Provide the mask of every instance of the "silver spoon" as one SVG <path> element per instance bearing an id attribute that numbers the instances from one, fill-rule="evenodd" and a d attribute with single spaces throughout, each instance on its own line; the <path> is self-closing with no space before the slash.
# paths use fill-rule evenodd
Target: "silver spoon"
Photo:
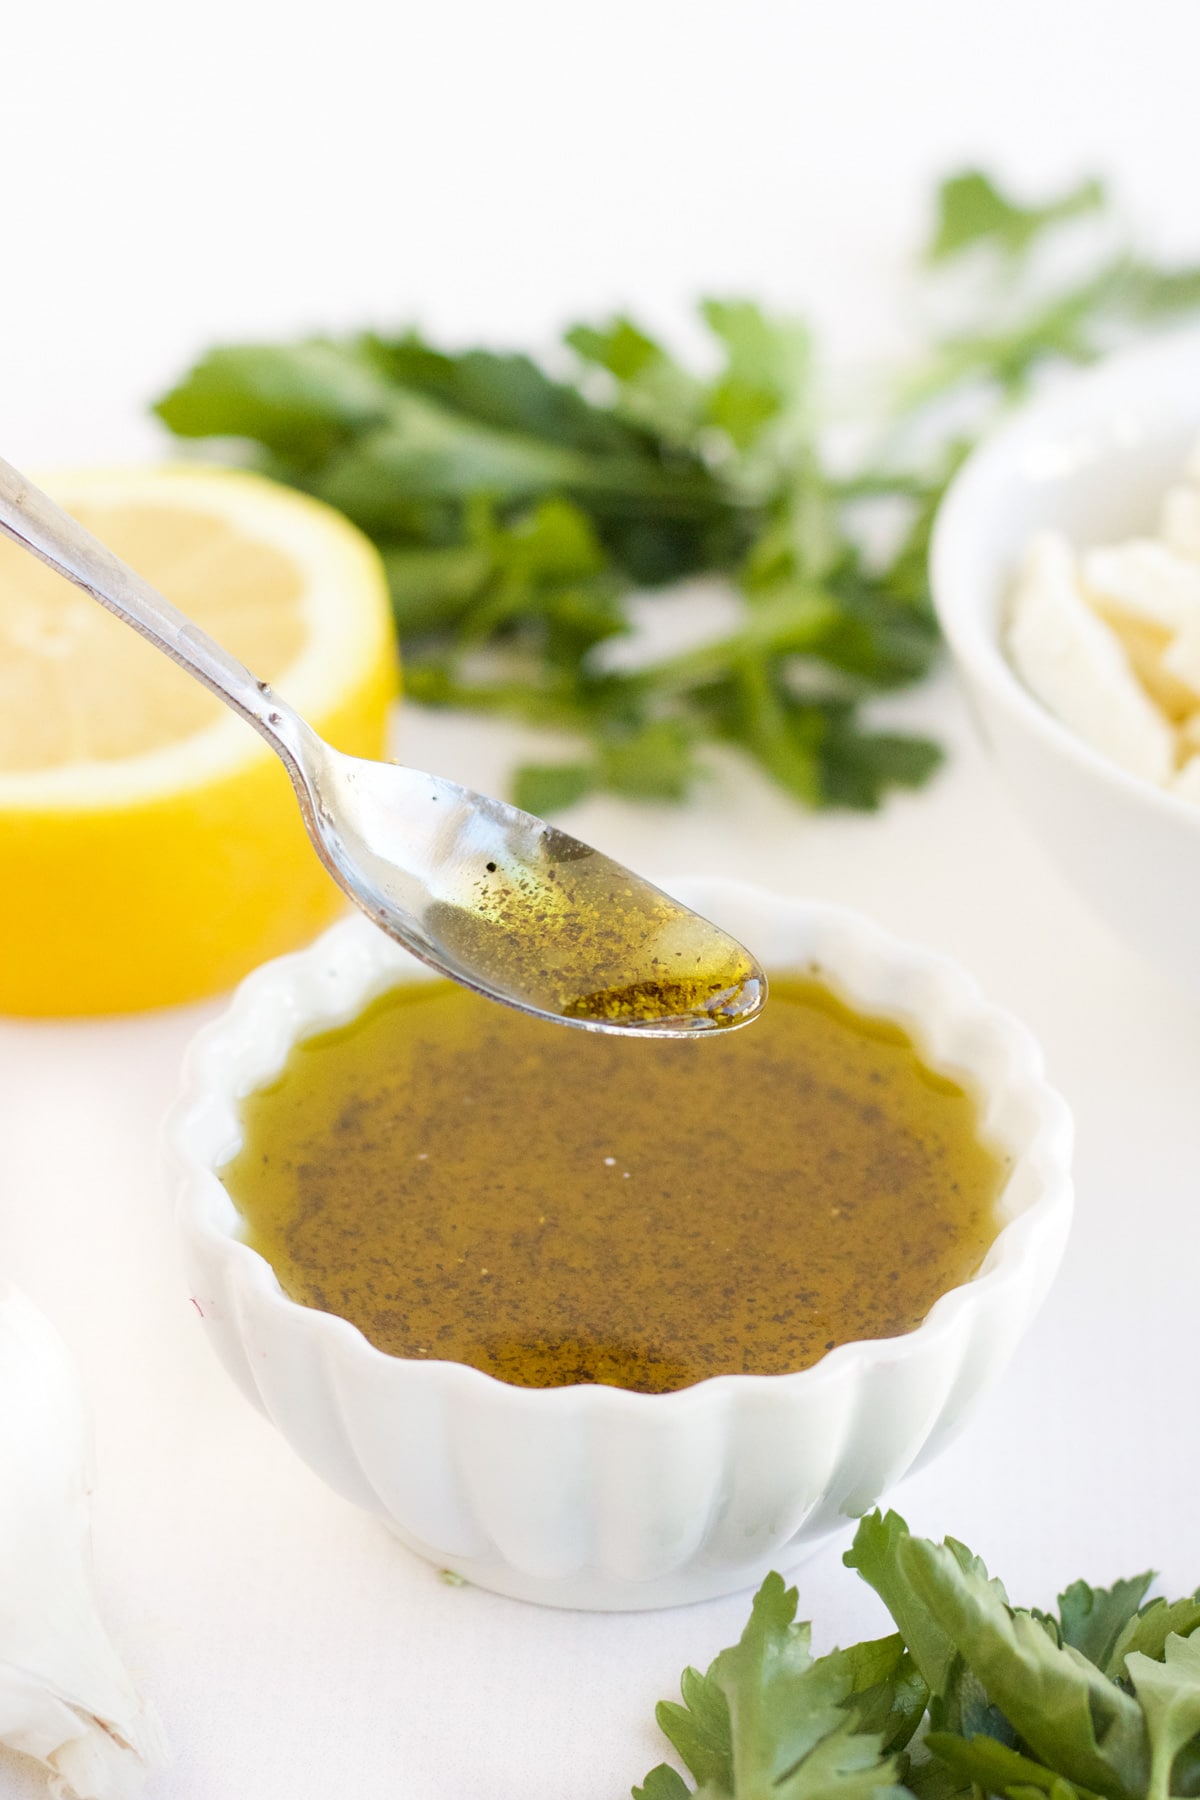
<path id="1" fill-rule="evenodd" d="M 766 979 L 754 959 L 731 937 L 610 859 L 530 814 L 442 779 L 400 766 L 350 757 L 328 746 L 284 701 L 10 465 L 0 460 L 0 530 L 93 597 L 174 660 L 256 728 L 281 759 L 294 786 L 309 835 L 329 874 L 373 921 L 426 963 L 478 993 L 547 1019 L 591 1029 L 676 1037 L 743 1025 L 758 1015 L 766 999 Z"/>

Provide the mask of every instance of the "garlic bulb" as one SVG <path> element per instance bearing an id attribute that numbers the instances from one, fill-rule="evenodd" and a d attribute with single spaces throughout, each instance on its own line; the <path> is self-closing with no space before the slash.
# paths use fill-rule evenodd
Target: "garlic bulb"
<path id="1" fill-rule="evenodd" d="M 87 1471 L 89 1435 L 82 1388 L 71 1354 L 53 1326 L 24 1295 L 0 1283 L 0 1742 L 41 1761 L 51 1773 L 51 1791 L 62 1800 L 131 1800 L 141 1793 L 148 1768 L 166 1757 L 162 1731 L 117 1656 L 97 1613 L 91 1573 Z"/>

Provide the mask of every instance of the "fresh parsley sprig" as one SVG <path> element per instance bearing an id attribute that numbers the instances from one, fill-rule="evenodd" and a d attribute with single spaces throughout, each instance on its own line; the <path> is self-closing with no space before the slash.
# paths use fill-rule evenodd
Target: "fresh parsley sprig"
<path id="1" fill-rule="evenodd" d="M 743 300 L 706 300 L 699 309 L 713 349 L 711 369 L 690 368 L 629 317 L 573 327 L 563 337 L 567 374 L 555 379 L 526 355 L 437 349 L 416 333 L 214 348 L 154 409 L 178 437 L 244 441 L 266 471 L 339 507 L 373 537 L 383 554 L 401 635 L 408 692 L 423 703 L 502 713 L 572 734 L 580 749 L 569 761 L 517 770 L 514 798 L 534 812 L 552 812 L 598 790 L 663 801 L 682 800 L 703 773 L 708 745 L 736 747 L 804 804 L 873 808 L 890 787 L 921 785 L 941 759 L 936 744 L 870 724 L 869 702 L 924 676 L 938 652 L 925 568 L 930 527 L 944 486 L 977 434 L 1049 364 L 1087 360 L 1122 333 L 1200 309 L 1200 268 L 1159 269 L 1099 230 L 1098 246 L 1066 283 L 1048 287 L 1038 259 L 1067 233 L 1107 226 L 1110 210 L 1102 184 L 1090 180 L 1041 205 L 1020 205 L 977 170 L 943 183 L 923 265 L 930 284 L 973 268 L 969 316 L 936 330 L 880 403 L 855 458 L 833 457 L 822 374 L 808 327 Z M 742 594 L 742 621 L 724 637 L 699 649 L 634 669 L 608 655 L 609 641 L 629 631 L 631 594 L 715 572 Z M 882 503 L 893 512 L 890 531 L 871 528 Z"/>
<path id="2" fill-rule="evenodd" d="M 978 1558 L 953 1538 L 940 1545 L 912 1536 L 896 1513 L 864 1517 L 845 1559 L 879 1593 L 897 1626 L 895 1635 L 813 1659 L 808 1625 L 796 1622 L 797 1596 L 776 1573 L 766 1577 L 738 1645 L 721 1652 L 706 1672 L 684 1671 L 681 1703 L 662 1702 L 655 1716 L 695 1786 L 664 1762 L 633 1790 L 635 1800 L 976 1800 L 988 1794 L 1007 1800 L 1189 1800 L 1200 1793 L 1200 1594 L 1180 1601 L 1145 1600 L 1150 1573 L 1099 1590 L 1077 1581 L 1059 1596 L 1057 1614 L 1015 1607 Z"/>

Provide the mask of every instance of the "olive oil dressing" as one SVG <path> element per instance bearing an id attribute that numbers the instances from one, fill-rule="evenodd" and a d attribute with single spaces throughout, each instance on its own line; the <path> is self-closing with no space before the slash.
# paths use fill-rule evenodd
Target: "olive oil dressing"
<path id="1" fill-rule="evenodd" d="M 952 1081 L 929 1070 L 899 1027 L 851 1012 L 815 978 L 772 974 L 771 1002 L 753 1028 L 704 1042 L 622 1039 L 565 1030 L 492 1004 L 445 982 L 411 982 L 380 997 L 349 1025 L 300 1042 L 277 1080 L 243 1102 L 244 1142 L 221 1175 L 242 1217 L 245 1240 L 271 1263 L 290 1297 L 349 1318 L 380 1348 L 403 1357 L 461 1360 L 513 1384 L 542 1387 L 589 1381 L 660 1393 L 728 1372 L 781 1373 L 811 1365 L 836 1344 L 912 1330 L 939 1296 L 974 1273 L 998 1230 L 996 1207 L 1007 1168 L 981 1137 L 975 1101 Z"/>

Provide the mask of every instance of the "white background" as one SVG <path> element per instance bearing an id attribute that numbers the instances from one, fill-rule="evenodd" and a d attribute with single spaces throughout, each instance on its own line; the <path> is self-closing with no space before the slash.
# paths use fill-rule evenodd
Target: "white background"
<path id="1" fill-rule="evenodd" d="M 523 0 L 325 7 L 211 0 L 202 7 L 73 1 L 5 9 L 0 72 L 2 454 L 33 466 L 160 454 L 144 405 L 210 340 L 416 318 L 442 335 L 542 345 L 568 317 L 626 303 L 677 330 L 696 291 L 745 292 L 812 312 L 841 357 L 870 356 L 902 330 L 901 263 L 925 229 L 930 181 L 965 160 L 983 161 L 1035 193 L 1101 168 L 1155 244 L 1200 256 L 1199 9 L 1189 0 L 824 3 Z M 368 1520 L 325 1491 L 232 1389 L 205 1345 L 178 1269 L 156 1137 L 185 1042 L 210 1007 L 113 1022 L 0 1026 L 0 1264 L 51 1312 L 81 1358 L 97 1420 L 97 1570 L 116 1637 L 164 1716 L 176 1759 L 152 1790 L 159 1800 L 615 1800 L 661 1756 L 652 1703 L 741 1629 L 745 1597 L 649 1617 L 556 1614 L 445 1585 Z M 951 768 L 924 795 L 896 800 L 879 819 L 808 818 L 733 763 L 685 814 L 589 802 L 569 819 L 580 833 L 658 877 L 706 867 L 853 904 L 899 931 L 955 954 L 1037 1031 L 1079 1121 L 1079 1221 L 1060 1283 L 1004 1384 L 956 1446 L 897 1496 L 916 1528 L 965 1537 L 1032 1603 L 1080 1573 L 1101 1580 L 1154 1564 L 1176 1592 L 1200 1582 L 1195 1389 L 1198 1012 L 1094 923 L 1026 839 L 941 681 L 910 708 L 955 746 Z M 516 735 L 408 711 L 397 730 L 404 759 L 485 786 L 501 783 Z M 879 1626 L 874 1600 L 839 1563 L 838 1543 L 800 1570 L 801 1605 L 824 1645 Z M 1 1800 L 44 1793 L 42 1779 L 0 1752 Z"/>

